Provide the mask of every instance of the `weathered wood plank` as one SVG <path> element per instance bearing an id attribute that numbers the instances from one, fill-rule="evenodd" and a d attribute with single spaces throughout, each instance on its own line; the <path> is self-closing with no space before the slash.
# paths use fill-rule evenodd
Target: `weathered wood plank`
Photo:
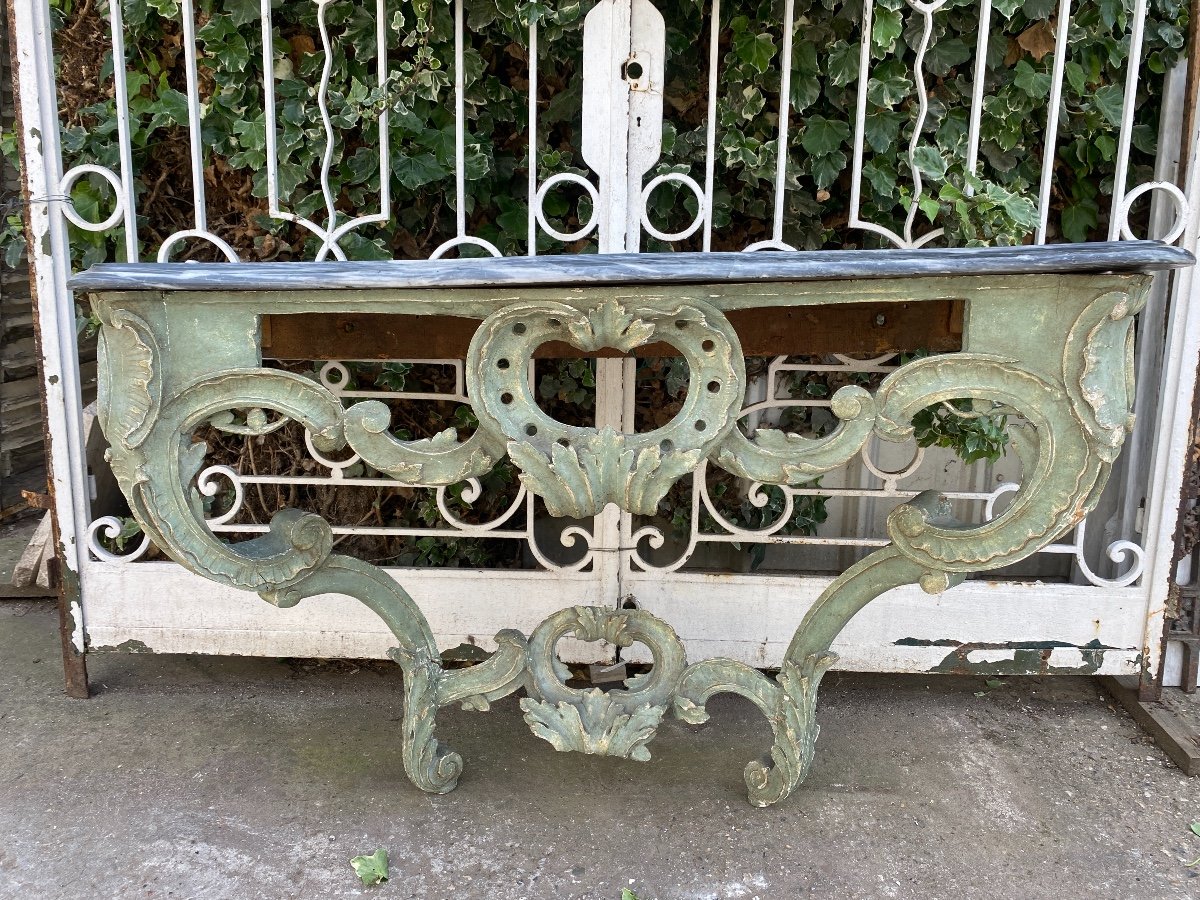
<path id="1" fill-rule="evenodd" d="M 833 647 L 841 656 L 841 670 L 935 672 L 955 652 L 965 652 L 968 666 L 1000 665 L 1016 651 L 1005 646 L 1017 635 L 1022 646 L 1049 644 L 1047 661 L 1053 668 L 1085 671 L 1098 664 L 1097 674 L 1126 674 L 1136 671 L 1141 637 L 1137 612 L 1145 605 L 1139 588 L 1104 590 L 1090 587 L 1023 582 L 971 581 L 934 598 L 914 586 L 890 591 L 853 619 Z M 127 646 L 157 652 L 381 658 L 395 642 L 383 623 L 364 606 L 346 597 L 321 596 L 284 611 L 267 605 L 253 594 L 213 584 L 171 563 L 92 564 L 84 566 L 85 611 L 90 644 L 94 649 Z M 665 618 L 679 633 L 691 659 L 725 655 L 753 666 L 778 667 L 797 623 L 832 579 L 816 577 L 726 576 L 676 572 L 667 579 L 646 574 L 632 587 L 639 606 Z M 528 634 L 543 618 L 571 603 L 605 605 L 613 602 L 586 573 L 411 569 L 389 571 L 419 603 L 442 649 L 470 642 L 490 651 L 496 630 L 513 626 Z M 598 662 L 600 645 L 563 640 L 559 653 L 570 662 Z M 642 660 L 637 645 L 622 653 L 625 659 Z M 1085 660 L 1077 648 L 1092 643 L 1093 656 Z"/>
<path id="2" fill-rule="evenodd" d="M 79 292 L 117 290 L 314 290 L 506 286 L 747 283 L 781 281 L 814 281 L 956 275 L 1134 272 L 1185 267 L 1196 262 L 1189 252 L 1153 240 L 1003 247 L 740 253 L 664 253 L 544 256 L 476 259 L 315 263 L 311 262 L 100 264 L 72 278 L 69 286 Z"/>
<path id="3" fill-rule="evenodd" d="M 14 567 L 10 583 L 15 587 L 27 588 L 35 585 L 49 589 L 48 559 L 54 555 L 51 549 L 51 516 L 47 512 L 42 518 L 30 541 Z"/>
<path id="4" fill-rule="evenodd" d="M 867 304 L 836 304 L 819 307 L 733 310 L 727 315 L 739 336 L 745 356 L 933 350 L 961 349 L 963 302 L 950 299 L 874 306 Z M 310 313 L 263 317 L 262 352 L 267 358 L 315 360 L 426 359 L 464 359 L 480 320 L 465 317 L 362 313 Z M 623 354 L 613 349 L 586 354 L 562 342 L 543 344 L 534 355 L 540 358 L 589 357 L 617 357 Z M 642 358 L 680 355 L 678 350 L 665 343 L 657 342 L 635 348 L 630 355 Z"/>
<path id="5" fill-rule="evenodd" d="M 1130 675 L 1121 677 L 1104 677 L 1099 680 L 1104 687 L 1186 775 L 1193 776 L 1200 775 L 1200 736 L 1190 731 L 1173 715 L 1158 703 L 1140 701 L 1138 697 L 1139 680 L 1137 676 Z"/>

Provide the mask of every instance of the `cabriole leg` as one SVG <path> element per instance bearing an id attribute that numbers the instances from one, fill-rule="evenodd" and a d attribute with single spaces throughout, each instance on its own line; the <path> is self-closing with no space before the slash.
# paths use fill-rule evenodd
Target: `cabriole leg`
<path id="1" fill-rule="evenodd" d="M 406 774 L 417 787 L 431 793 L 447 793 L 455 788 L 463 765 L 461 757 L 439 742 L 434 733 L 437 709 L 452 702 L 461 702 L 466 709 L 485 710 L 492 701 L 525 685 L 525 639 L 516 631 L 504 630 L 497 635 L 498 650 L 483 664 L 464 670 L 443 672 L 433 636 L 423 615 L 407 592 L 381 569 L 350 557 L 334 555 L 312 574 L 288 589 L 262 593 L 263 598 L 276 606 L 289 607 L 308 597 L 329 593 L 344 594 L 359 600 L 381 617 L 400 643 L 389 655 L 402 667 L 404 678 L 404 702 L 402 736 L 402 755 Z"/>

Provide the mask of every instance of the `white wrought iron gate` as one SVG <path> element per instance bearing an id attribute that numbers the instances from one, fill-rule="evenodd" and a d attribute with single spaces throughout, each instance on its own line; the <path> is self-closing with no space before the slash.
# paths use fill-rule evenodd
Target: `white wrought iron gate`
<path id="1" fill-rule="evenodd" d="M 111 159 L 65 159 L 56 90 L 56 34 L 46 0 L 19 0 L 14 7 L 32 257 L 36 266 L 57 511 L 77 648 L 309 656 L 384 656 L 388 633 L 353 601 L 328 596 L 288 611 L 267 609 L 255 598 L 203 582 L 172 563 L 143 559 L 149 545 L 135 536 L 122 546 L 119 510 L 92 507 L 105 472 L 89 468 L 75 340 L 75 310 L 66 283 L 72 264 L 71 233 L 114 236 L 123 258 L 177 259 L 204 243 L 220 258 L 238 260 L 239 252 L 209 217 L 212 154 L 203 132 L 216 102 L 206 61 L 220 17 L 261 22 L 262 110 L 245 110 L 247 134 L 260 126 L 267 214 L 314 235 L 313 257 L 344 259 L 351 239 L 400 215 L 392 194 L 393 174 L 417 163 L 389 141 L 398 83 L 392 62 L 424 51 L 401 42 L 398 12 L 440 20 L 453 34 L 449 78 L 430 87 L 450 112 L 453 167 L 442 176 L 454 227 L 431 255 L 474 249 L 501 256 L 497 242 L 472 232 L 473 62 L 469 4 L 353 3 L 355 14 L 371 20 L 354 52 L 372 58 L 373 83 L 362 85 L 358 126 L 370 119 L 377 145 L 357 150 L 374 167 L 372 205 L 348 207 L 331 182 L 344 159 L 346 96 L 331 87 L 347 54 L 338 39 L 355 25 L 332 0 L 315 0 L 307 93 L 296 95 L 297 50 L 283 48 L 271 1 L 227 11 L 189 0 L 155 5 L 156 14 L 176 22 L 185 76 L 176 112 L 190 170 L 192 220 L 151 247 L 141 237 L 134 139 L 140 83 L 131 83 L 122 4 L 110 3 L 104 21 L 114 64 L 108 74 L 115 134 Z M 977 516 L 989 516 L 1013 489 L 1020 470 L 1010 458 L 970 468 L 946 451 L 870 446 L 859 465 L 810 486 L 782 489 L 739 485 L 743 509 L 762 512 L 753 523 L 730 513 L 700 469 L 679 506 L 686 528 L 606 510 L 593 523 L 550 521 L 522 488 L 488 521 L 469 520 L 461 512 L 486 486 L 428 491 L 438 521 L 417 526 L 336 522 L 340 537 L 507 540 L 525 545 L 526 568 L 404 568 L 403 582 L 424 609 L 442 646 L 489 643 L 502 626 L 529 630 L 562 605 L 635 603 L 672 622 L 695 657 L 719 654 L 761 666 L 773 666 L 807 607 L 853 555 L 882 544 L 880 520 L 890 506 L 926 487 L 942 488 Z M 1168 574 L 1200 320 L 1189 271 L 1161 284 L 1143 320 L 1138 403 L 1141 422 L 1120 481 L 1103 507 L 1018 579 L 969 582 L 938 599 L 901 588 L 856 618 L 836 648 L 846 669 L 914 671 L 1029 666 L 1111 674 L 1158 668 Z M 718 0 L 706 5 L 701 46 L 703 127 L 696 131 L 702 165 L 663 159 L 664 136 L 681 132 L 672 122 L 670 26 L 652 0 L 602 0 L 593 4 L 516 4 L 525 34 L 525 113 L 527 164 L 524 253 L 573 248 L 603 253 L 725 246 L 716 204 L 729 149 L 722 74 L 732 43 L 743 38 Z M 827 65 L 821 76 L 854 84 L 854 106 L 839 120 L 792 113 L 797 81 L 811 76 L 793 56 L 795 34 L 806 25 L 793 0 L 782 0 L 771 20 L 746 27 L 780 77 L 773 95 L 744 98 L 750 118 L 769 115 L 774 136 L 759 147 L 758 166 L 774 169 L 749 251 L 789 250 L 787 220 L 803 160 L 833 138 L 849 174 L 846 231 L 886 246 L 915 248 L 946 238 L 926 203 L 948 160 L 972 176 L 985 176 L 993 19 L 1013 10 L 981 0 L 976 33 L 956 36 L 965 50 L 956 76 L 970 83 L 957 150 L 938 150 L 931 124 L 948 119 L 928 66 L 948 3 L 864 1 L 838 75 Z M 1107 212 L 1109 239 L 1131 238 L 1134 202 L 1151 193 L 1150 236 L 1196 247 L 1197 166 L 1176 186 L 1183 98 L 1181 71 L 1167 78 L 1161 123 L 1137 119 L 1147 2 L 1137 0 L 1122 10 L 1128 66 L 1112 112 L 1117 121 Z M 805 384 L 877 378 L 896 364 L 896 353 L 764 360 L 745 410 L 746 427 L 776 428 L 789 414 L 820 418 L 830 401 Z M 266 528 L 240 515 L 247 494 L 265 487 L 376 490 L 384 484 L 354 458 L 326 459 L 308 442 L 304 472 L 279 475 L 214 463 L 199 478 L 202 492 L 225 499 L 209 520 L 215 532 L 244 533 Z M 1047 93 L 1040 176 L 1021 200 L 1029 204 L 1031 239 L 1040 243 L 1063 236 L 1052 215 L 1063 89 L 1071 80 L 1073 4 L 1064 0 L 1046 11 L 1035 87 Z M 547 171 L 546 100 L 538 85 L 556 61 L 545 53 L 543 21 L 553 19 L 559 32 L 572 15 L 583 17 L 577 163 Z M 441 369 L 440 390 L 355 385 L 352 359 L 317 366 L 313 376 L 346 397 L 467 403 L 461 362 L 423 359 L 393 362 Z M 597 359 L 595 423 L 630 432 L 638 425 L 638 363 L 630 359 Z M 880 220 L 870 125 L 881 109 L 904 113 L 890 140 L 905 144 L 896 217 Z M 313 112 L 315 202 L 293 208 L 293 117 Z M 1134 130 L 1148 126 L 1160 135 L 1154 180 L 1129 187 Z M 78 198 L 84 182 L 94 197 L 110 187 L 110 212 L 85 219 Z M 611 658 L 607 647 L 566 642 L 562 649 L 579 661 Z M 568 188 L 579 200 L 556 218 L 547 202 Z M 664 190 L 684 207 L 665 213 L 654 200 Z M 969 198 L 984 182 L 957 185 Z"/>

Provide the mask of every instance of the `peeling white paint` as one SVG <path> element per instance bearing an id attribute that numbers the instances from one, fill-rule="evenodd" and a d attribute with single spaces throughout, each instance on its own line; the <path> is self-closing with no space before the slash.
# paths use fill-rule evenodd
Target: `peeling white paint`
<path id="1" fill-rule="evenodd" d="M 970 651 L 967 655 L 968 662 L 973 664 L 1012 661 L 1015 657 L 1015 651 L 1011 649 L 981 649 Z"/>
<path id="2" fill-rule="evenodd" d="M 82 608 L 78 600 L 72 600 L 69 609 L 73 624 L 73 629 L 71 637 L 72 644 L 79 653 L 85 652 L 83 621 L 83 615 Z"/>
<path id="3" fill-rule="evenodd" d="M 1067 668 L 1080 669 L 1089 664 L 1082 651 L 1074 646 L 1069 648 L 1053 648 L 1048 659 L 1048 665 L 1052 668 Z"/>

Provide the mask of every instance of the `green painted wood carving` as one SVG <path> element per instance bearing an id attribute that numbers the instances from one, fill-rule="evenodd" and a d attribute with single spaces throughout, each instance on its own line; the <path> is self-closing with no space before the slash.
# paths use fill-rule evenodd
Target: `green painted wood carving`
<path id="1" fill-rule="evenodd" d="M 485 711 L 493 700 L 523 688 L 522 710 L 532 732 L 557 748 L 643 760 L 664 714 L 703 723 L 707 699 L 722 691 L 743 695 L 763 710 L 775 735 L 769 756 L 749 762 L 744 774 L 751 802 L 762 807 L 788 796 L 810 770 L 818 729 L 814 714 L 821 677 L 836 659 L 830 645 L 857 611 L 890 588 L 915 583 L 931 594 L 951 589 L 968 574 L 1007 565 L 1038 550 L 1078 523 L 1096 502 L 1131 423 L 1133 319 L 1148 292 L 1148 274 L 1000 274 L 693 284 L 645 283 L 505 286 L 415 286 L 298 290 L 210 286 L 177 290 L 102 289 L 93 296 L 100 319 L 100 421 L 111 444 L 110 462 L 134 514 L 153 541 L 179 563 L 215 581 L 253 591 L 280 607 L 326 592 L 353 596 L 378 614 L 397 638 L 392 656 L 404 670 L 403 760 L 408 777 L 424 791 L 443 792 L 455 787 L 463 762 L 434 736 L 437 709 L 450 703 Z M 556 515 L 589 516 L 612 504 L 635 513 L 651 512 L 672 484 L 706 460 L 744 478 L 767 484 L 795 484 L 846 463 L 872 435 L 899 442 L 913 435 L 912 417 L 930 405 L 964 400 L 1014 416 L 1013 440 L 1024 466 L 1023 486 L 1003 512 L 981 525 L 955 522 L 945 499 L 928 492 L 894 509 L 886 523 L 891 544 L 867 556 L 832 583 L 803 618 L 776 678 L 722 658 L 688 663 L 683 645 L 668 624 L 642 610 L 571 606 L 552 616 L 526 638 L 514 630 L 499 633 L 497 653 L 471 669 L 443 670 L 429 624 L 405 590 L 380 568 L 333 552 L 330 525 L 314 514 L 283 509 L 263 535 L 237 544 L 220 541 L 206 528 L 195 481 L 207 449 L 193 437 L 202 424 L 242 434 L 267 434 L 288 419 L 304 424 L 321 453 L 348 445 L 373 467 L 406 485 L 449 485 L 484 473 L 505 453 L 519 467 L 522 481 Z M 832 400 L 839 427 L 819 441 L 776 431 L 745 435 L 735 426 L 746 388 L 745 359 L 725 313 L 734 308 L 899 303 L 925 299 L 962 299 L 967 306 L 963 351 L 915 360 L 898 369 L 874 392 L 845 387 Z M 259 316 L 342 310 L 464 315 L 480 321 L 467 362 L 468 392 L 480 423 L 477 432 L 461 444 L 451 429 L 428 441 L 401 441 L 391 435 L 388 407 L 374 401 L 344 404 L 310 379 L 261 366 Z M 561 424 L 539 409 L 528 386 L 528 362 L 538 345 L 554 339 L 586 351 L 666 341 L 687 359 L 691 381 L 682 409 L 669 424 L 649 433 L 627 434 Z M 647 644 L 655 658 L 652 671 L 608 692 L 569 688 L 554 645 L 569 633 L 581 640 Z"/>

